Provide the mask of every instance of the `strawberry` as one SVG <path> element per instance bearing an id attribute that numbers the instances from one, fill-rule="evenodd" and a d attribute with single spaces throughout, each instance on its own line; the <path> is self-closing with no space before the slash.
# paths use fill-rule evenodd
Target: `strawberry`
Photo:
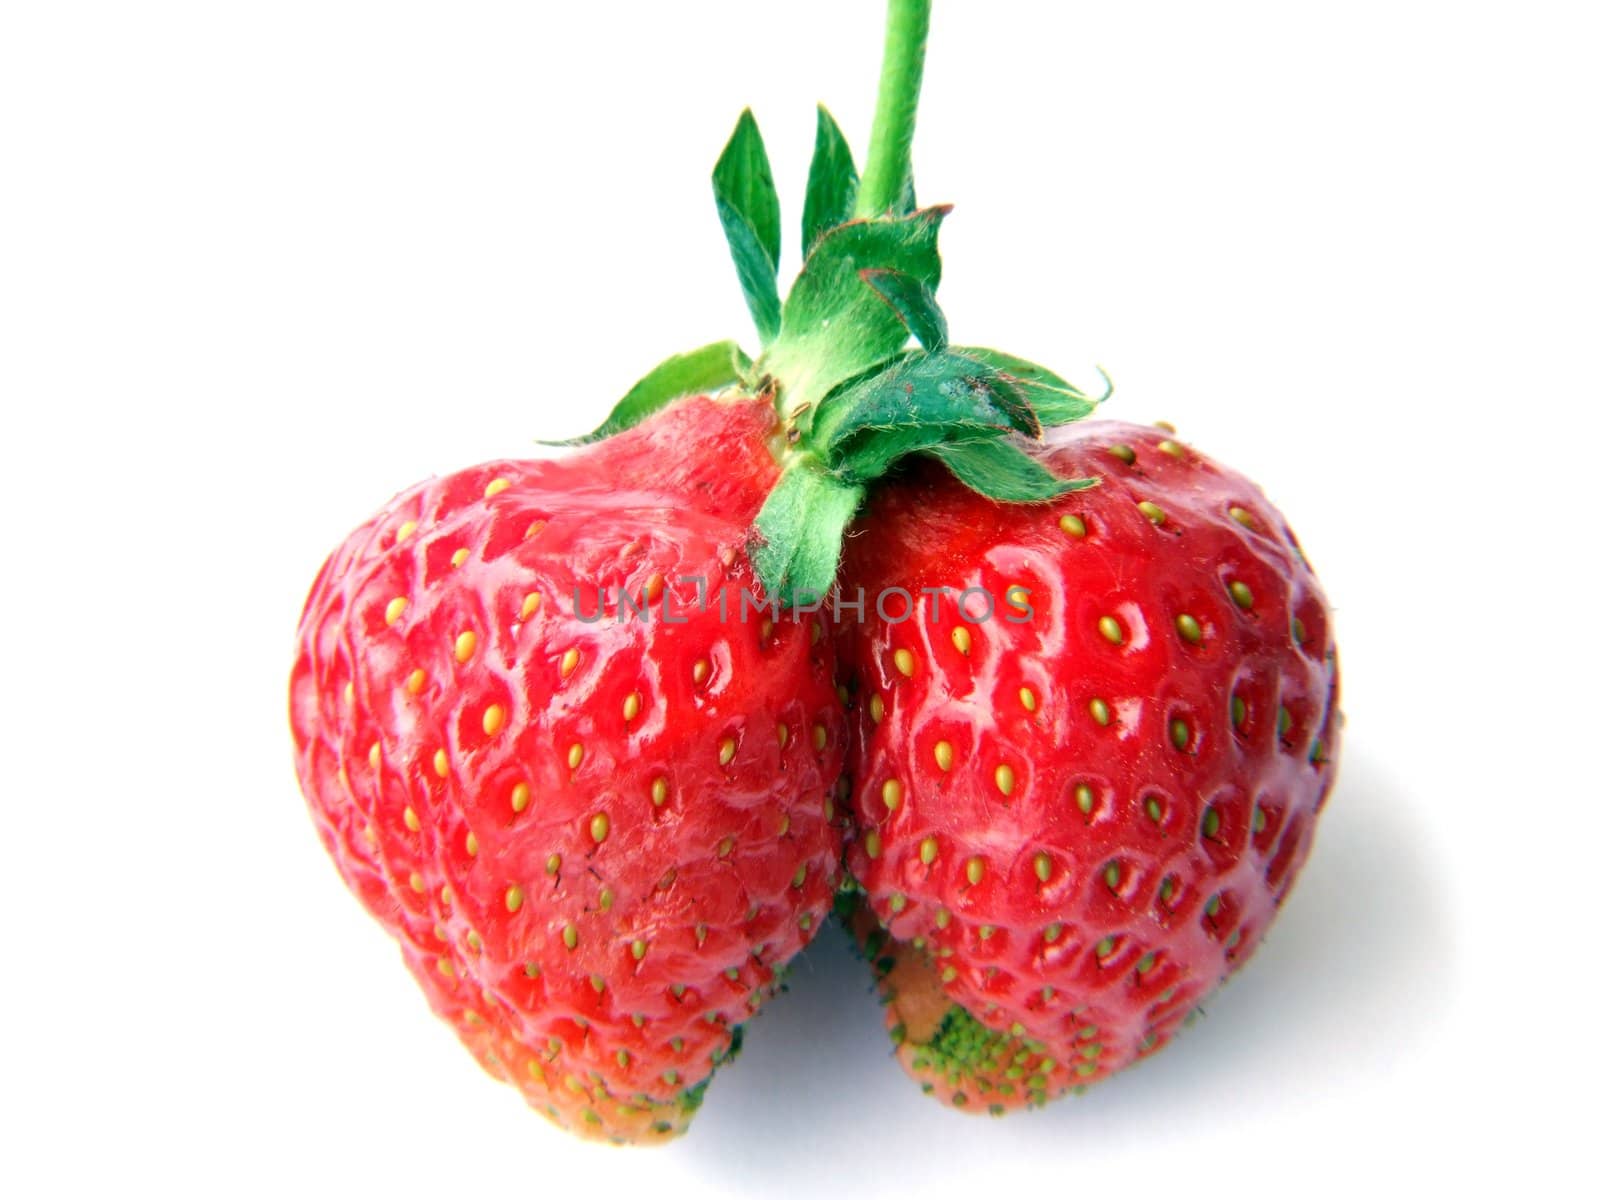
<path id="1" fill-rule="evenodd" d="M 697 398 L 563 462 L 492 462 L 406 491 L 348 538 L 323 567 L 304 610 L 290 696 L 298 772 L 321 836 L 346 882 L 394 937 L 432 1005 L 490 1073 L 519 1087 L 533 1106 L 582 1133 L 634 1141 L 676 1133 L 689 1121 L 712 1070 L 828 909 L 838 861 L 838 831 L 828 823 L 843 730 L 829 647 L 817 618 L 722 622 L 715 607 L 697 608 L 696 589 L 756 588 L 743 541 L 777 470 L 763 443 L 771 431 L 771 406 Z M 618 588 L 652 619 L 618 619 Z M 608 590 L 607 615 L 595 622 L 600 588 Z"/>
<path id="2" fill-rule="evenodd" d="M 953 345 L 936 299 L 943 208 L 916 205 L 909 153 L 929 12 L 928 0 L 893 0 L 870 157 L 861 175 L 833 118 L 820 108 L 802 222 L 802 270 L 779 300 L 779 200 L 756 121 L 744 112 L 711 175 L 716 208 L 761 345 L 753 357 L 726 340 L 668 359 L 639 381 L 570 456 L 550 461 L 495 461 L 411 488 L 347 538 L 317 576 L 302 615 L 289 706 L 300 782 L 322 839 L 347 883 L 399 945 L 431 1003 L 491 1074 L 515 1084 L 535 1108 L 585 1136 L 644 1142 L 680 1133 L 787 963 L 815 932 L 839 874 L 842 831 L 832 816 L 845 753 L 846 715 L 824 598 L 834 586 L 846 535 L 872 488 L 880 488 L 851 551 L 845 582 L 873 593 L 841 650 L 860 693 L 852 868 L 867 892 L 856 933 L 896 959 L 882 974 L 903 1061 L 941 1097 L 1007 1108 L 1104 1074 L 1162 1042 L 1176 1019 L 1250 951 L 1304 856 L 1332 768 L 1334 679 L 1324 603 L 1279 518 L 1250 485 L 1158 434 L 1104 426 L 1039 454 L 1045 432 L 1092 414 L 1099 402 L 1038 365 L 994 349 Z M 1004 618 L 975 624 L 921 588 L 1001 588 Z M 904 588 L 904 621 L 877 603 Z"/>
<path id="3" fill-rule="evenodd" d="M 904 588 L 842 630 L 840 652 L 855 680 L 858 721 L 849 770 L 854 782 L 848 864 L 900 957 L 925 954 L 964 1021 L 1037 1047 L 1056 1070 L 1030 1073 L 1039 1085 L 1003 1093 L 987 1078 L 987 1102 L 1011 1108 L 1101 1078 L 1162 1046 L 1201 999 L 1250 956 L 1296 877 L 1332 779 L 1338 744 L 1337 675 L 1326 601 L 1289 528 L 1256 487 L 1160 430 L 1099 421 L 1070 428 L 1040 459 L 1058 474 L 1099 476 L 1100 484 L 1044 506 L 1002 506 L 976 496 L 934 467 L 880 490 L 850 543 L 843 580 L 869 597 Z"/>

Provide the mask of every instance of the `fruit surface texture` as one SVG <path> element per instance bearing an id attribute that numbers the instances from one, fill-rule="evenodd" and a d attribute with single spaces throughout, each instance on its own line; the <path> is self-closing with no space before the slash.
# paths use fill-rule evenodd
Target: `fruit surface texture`
<path id="1" fill-rule="evenodd" d="M 697 397 L 683 400 L 623 434 L 557 460 L 493 462 L 411 488 L 347 538 L 322 567 L 303 612 L 289 698 L 297 769 L 321 838 L 349 887 L 393 936 L 430 1002 L 484 1067 L 557 1122 L 591 1137 L 649 1141 L 682 1131 L 716 1065 L 829 909 L 839 861 L 839 831 L 830 821 L 844 733 L 828 635 L 817 616 L 737 619 L 741 588 L 761 598 L 746 552 L 750 526 L 777 473 L 768 445 L 776 424 L 770 403 Z M 735 615 L 723 619 L 716 598 L 724 591 Z"/>
<path id="2" fill-rule="evenodd" d="M 1162 1046 L 1201 1000 L 1253 952 L 1304 862 L 1335 768 L 1338 746 L 1337 669 L 1327 603 L 1288 526 L 1255 486 L 1161 429 L 1093 420 L 1058 431 L 1038 456 L 1060 477 L 1097 477 L 1098 485 L 1043 505 L 1001 505 L 969 492 L 935 466 L 918 467 L 876 493 L 848 542 L 842 582 L 868 602 L 840 628 L 841 677 L 853 686 L 852 817 L 846 860 L 886 938 L 889 960 L 919 954 L 963 1019 L 1032 1047 L 1034 1061 L 1003 1090 L 1006 1062 L 984 1051 L 972 1108 L 1032 1104 L 1107 1075 Z M 928 1042 L 936 1025 L 922 1019 L 919 1041 Z"/>

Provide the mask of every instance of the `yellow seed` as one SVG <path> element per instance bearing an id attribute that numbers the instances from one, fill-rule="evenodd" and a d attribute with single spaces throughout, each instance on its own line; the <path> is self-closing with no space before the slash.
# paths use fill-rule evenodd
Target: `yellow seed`
<path id="1" fill-rule="evenodd" d="M 406 689 L 412 696 L 419 695 L 426 682 L 426 674 L 421 668 L 413 670 L 408 677 L 406 683 Z"/>
<path id="2" fill-rule="evenodd" d="M 828 732 L 826 727 L 819 723 L 813 725 L 812 734 L 812 739 L 814 748 L 819 751 L 823 750 L 827 746 L 828 740 Z"/>
<path id="3" fill-rule="evenodd" d="M 734 738 L 725 736 L 719 744 L 719 763 L 724 766 L 728 765 L 736 754 L 737 744 Z"/>
<path id="4" fill-rule="evenodd" d="M 346 682 L 344 690 L 344 699 L 347 704 L 354 704 L 355 700 L 355 691 L 353 681 Z"/>
<path id="5" fill-rule="evenodd" d="M 899 780 L 890 778 L 882 786 L 882 797 L 885 807 L 892 812 L 898 808 L 903 798 L 903 787 Z"/>
<path id="6" fill-rule="evenodd" d="M 954 755 L 954 750 L 952 745 L 949 741 L 941 740 L 934 746 L 934 757 L 939 768 L 944 771 L 949 771 L 953 765 Z"/>
<path id="7" fill-rule="evenodd" d="M 1184 457 L 1184 448 L 1178 443 L 1169 439 L 1165 439 L 1158 443 L 1158 449 L 1172 457 L 1180 459 Z"/>
<path id="8" fill-rule="evenodd" d="M 1156 525 L 1162 525 L 1166 519 L 1166 512 L 1157 504 L 1148 500 L 1143 500 L 1138 502 L 1137 506 L 1140 512 Z"/>
<path id="9" fill-rule="evenodd" d="M 510 803 L 514 812 L 519 813 L 525 810 L 530 800 L 531 794 L 529 785 L 525 782 L 518 782 L 511 791 Z"/>
<path id="10" fill-rule="evenodd" d="M 803 863 L 796 871 L 792 881 L 792 887 L 799 888 L 803 886 L 807 875 L 807 866 Z"/>
<path id="11" fill-rule="evenodd" d="M 869 716 L 874 724 L 881 723 L 885 711 L 884 702 L 882 696 L 875 693 L 869 700 Z"/>
<path id="12" fill-rule="evenodd" d="M 447 885 L 441 887 L 440 892 L 440 901 L 447 907 L 453 904 L 454 896 L 452 889 Z"/>
<path id="13" fill-rule="evenodd" d="M 1124 633 L 1118 621 L 1110 615 L 1103 615 L 1098 622 L 1098 629 L 1102 637 L 1113 645 L 1122 645 L 1124 640 Z"/>
<path id="14" fill-rule="evenodd" d="M 947 983 L 953 982 L 958 976 L 958 972 L 954 967 L 946 966 L 941 971 L 941 978 L 942 982 Z"/>
<path id="15" fill-rule="evenodd" d="M 1233 580 L 1228 585 L 1229 594 L 1238 607 L 1248 609 L 1253 606 L 1253 593 L 1248 584 L 1241 580 Z"/>
<path id="16" fill-rule="evenodd" d="M 564 944 L 569 951 L 575 948 L 578 942 L 578 931 L 574 925 L 569 924 L 564 927 L 562 934 L 562 939 Z"/>
<path id="17" fill-rule="evenodd" d="M 788 744 L 790 733 L 787 724 L 778 721 L 776 728 L 776 736 L 780 749 L 785 748 Z"/>
<path id="18" fill-rule="evenodd" d="M 400 618 L 408 606 L 408 600 L 404 597 L 395 597 L 389 601 L 385 611 L 385 622 L 392 627 Z"/>
<path id="19" fill-rule="evenodd" d="M 894 651 L 893 656 L 894 665 L 902 676 L 911 677 L 915 668 L 915 657 L 909 649 L 902 648 Z"/>
<path id="20" fill-rule="evenodd" d="M 370 748 L 368 754 L 369 765 L 375 770 L 379 768 L 381 761 L 381 750 L 379 744 L 375 742 Z"/>
<path id="21" fill-rule="evenodd" d="M 1034 865 L 1036 876 L 1041 883 L 1048 882 L 1053 874 L 1053 862 L 1046 853 L 1040 853 L 1035 856 Z"/>
<path id="22" fill-rule="evenodd" d="M 403 542 L 413 534 L 417 528 L 416 521 L 408 519 L 401 523 L 396 532 L 396 543 Z"/>
<path id="23" fill-rule="evenodd" d="M 625 699 L 623 705 L 623 717 L 625 722 L 631 722 L 639 714 L 642 704 L 642 695 L 637 692 L 632 692 Z"/>
<path id="24" fill-rule="evenodd" d="M 635 939 L 632 943 L 630 948 L 632 956 L 636 962 L 643 959 L 648 949 L 648 943 L 642 939 Z"/>
<path id="25" fill-rule="evenodd" d="M 525 621 L 537 612 L 542 602 L 541 592 L 534 591 L 529 593 L 524 598 L 520 610 L 520 619 Z"/>
<path id="26" fill-rule="evenodd" d="M 408 883 L 413 891 L 420 894 L 425 890 L 425 883 L 420 873 L 414 871 L 410 873 Z"/>
<path id="27" fill-rule="evenodd" d="M 1236 505 L 1229 507 L 1228 514 L 1235 522 L 1254 531 L 1257 527 L 1254 516 L 1246 509 Z"/>
<path id="28" fill-rule="evenodd" d="M 938 856 L 938 843 L 936 837 L 928 836 L 921 841 L 919 848 L 919 856 L 922 863 L 930 866 Z"/>
<path id="29" fill-rule="evenodd" d="M 466 852 L 471 857 L 475 857 L 479 849 L 479 843 L 475 832 L 469 830 L 466 836 L 465 843 Z"/>
<path id="30" fill-rule="evenodd" d="M 935 913 L 935 924 L 938 929 L 944 929 L 948 927 L 952 918 L 951 912 L 941 906 Z"/>
<path id="31" fill-rule="evenodd" d="M 590 825 L 590 835 L 597 844 L 605 841 L 609 833 L 610 827 L 608 815 L 602 812 L 595 815 L 592 819 Z"/>
<path id="32" fill-rule="evenodd" d="M 647 603 L 653 603 L 659 599 L 663 593 L 665 581 L 663 576 L 659 573 L 654 573 L 646 581 L 644 594 Z"/>
<path id="33" fill-rule="evenodd" d="M 728 836 L 721 840 L 718 845 L 716 850 L 718 857 L 725 858 L 731 854 L 733 848 L 734 840 L 732 836 Z"/>
<path id="34" fill-rule="evenodd" d="M 550 875 L 555 875 L 560 871 L 562 860 L 561 855 L 557 853 L 550 854 L 546 860 L 545 867 L 546 873 Z"/>
<path id="35" fill-rule="evenodd" d="M 477 636 L 474 631 L 468 630 L 459 634 L 455 640 L 454 653 L 455 658 L 458 663 L 465 663 L 474 655 L 477 645 Z"/>
<path id="36" fill-rule="evenodd" d="M 482 720 L 482 725 L 484 733 L 489 736 L 497 734 L 504 724 L 505 711 L 502 705 L 492 704 L 485 710 Z"/>
<path id="37" fill-rule="evenodd" d="M 651 799 L 653 804 L 658 807 L 665 803 L 668 793 L 668 786 L 665 777 L 658 777 L 651 783 Z"/>
<path id="38" fill-rule="evenodd" d="M 497 477 L 486 486 L 484 493 L 485 498 L 489 498 L 494 496 L 505 490 L 510 486 L 510 481 L 502 477 Z"/>
<path id="39" fill-rule="evenodd" d="M 790 830 L 791 824 L 791 817 L 786 813 L 780 817 L 778 828 L 778 836 L 783 837 L 787 836 Z"/>
<path id="40" fill-rule="evenodd" d="M 567 756 L 567 762 L 570 769 L 576 770 L 583 758 L 584 752 L 584 748 L 581 743 L 575 742 L 569 748 Z"/>
<path id="41" fill-rule="evenodd" d="M 504 897 L 505 906 L 509 912 L 516 913 L 522 905 L 524 897 L 523 890 L 520 885 L 511 885 L 506 891 Z"/>
<path id="42" fill-rule="evenodd" d="M 957 626 L 952 630 L 951 637 L 952 643 L 961 654 L 966 655 L 970 653 L 972 642 L 971 632 L 964 626 Z"/>
<path id="43" fill-rule="evenodd" d="M 569 677 L 579 664 L 580 656 L 578 649 L 574 647 L 567 650 L 560 659 L 559 670 L 562 678 Z"/>
<path id="44" fill-rule="evenodd" d="M 533 538 L 539 534 L 547 525 L 546 521 L 542 519 L 533 520 L 524 532 L 524 540 L 528 540 Z"/>
<path id="45" fill-rule="evenodd" d="M 979 857 L 974 856 L 967 861 L 965 868 L 965 874 L 970 884 L 974 886 L 981 882 L 985 873 L 985 862 Z"/>
<path id="46" fill-rule="evenodd" d="M 1024 686 L 1019 689 L 1019 701 L 1024 709 L 1030 713 L 1036 711 L 1037 705 L 1037 697 L 1031 688 Z"/>
<path id="47" fill-rule="evenodd" d="M 881 852 L 881 837 L 876 830 L 868 832 L 864 840 L 864 847 L 869 859 L 876 859 Z"/>
<path id="48" fill-rule="evenodd" d="M 433 758 L 433 766 L 436 774 L 441 778 L 447 777 L 449 770 L 447 751 L 442 747 L 435 751 Z"/>
<path id="49" fill-rule="evenodd" d="M 482 941 L 480 935 L 475 931 L 469 930 L 465 938 L 466 943 L 473 952 L 481 952 L 482 946 Z"/>
<path id="50" fill-rule="evenodd" d="M 1015 788 L 1015 771 L 1009 764 L 1002 763 L 996 768 L 994 778 L 997 787 L 1003 795 L 1010 796 Z"/>
<path id="51" fill-rule="evenodd" d="M 1125 464 L 1132 465 L 1136 457 L 1134 450 L 1128 445 L 1119 443 L 1109 447 L 1109 452 Z"/>
<path id="52" fill-rule="evenodd" d="M 414 832 L 420 831 L 420 820 L 412 807 L 408 805 L 403 812 L 403 819 L 404 823 L 408 829 Z"/>
<path id="53" fill-rule="evenodd" d="M 709 676 L 710 670 L 709 660 L 701 659 L 694 663 L 692 671 L 693 682 L 697 685 L 703 684 Z"/>
<path id="54" fill-rule="evenodd" d="M 1019 611 L 1025 611 L 1030 607 L 1028 602 L 1029 590 L 1019 585 L 1013 585 L 1007 590 L 1006 598 L 1009 605 Z"/>
<path id="55" fill-rule="evenodd" d="M 1059 520 L 1059 525 L 1062 531 L 1075 538 L 1083 538 L 1086 534 L 1086 526 L 1081 517 L 1071 513 L 1064 513 Z"/>
<path id="56" fill-rule="evenodd" d="M 440 958 L 436 959 L 436 965 L 439 972 L 447 977 L 455 977 L 455 970 L 453 965 L 447 958 Z"/>
<path id="57" fill-rule="evenodd" d="M 452 567 L 458 568 L 464 564 L 470 556 L 470 550 L 466 547 L 461 547 L 452 553 L 450 561 Z"/>

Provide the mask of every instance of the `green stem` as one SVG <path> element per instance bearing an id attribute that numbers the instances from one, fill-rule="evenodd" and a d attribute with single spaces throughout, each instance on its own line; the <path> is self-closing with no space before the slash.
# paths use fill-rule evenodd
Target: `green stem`
<path id="1" fill-rule="evenodd" d="M 855 211 L 857 217 L 877 217 L 896 208 L 906 192 L 911 170 L 910 156 L 932 0 L 889 0 L 885 46 L 876 108 L 866 162 Z"/>

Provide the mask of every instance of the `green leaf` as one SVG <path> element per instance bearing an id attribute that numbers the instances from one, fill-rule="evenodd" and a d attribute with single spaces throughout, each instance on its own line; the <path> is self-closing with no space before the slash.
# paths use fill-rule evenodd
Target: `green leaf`
<path id="1" fill-rule="evenodd" d="M 1040 462 L 1011 440 L 988 440 L 981 442 L 942 445 L 931 448 L 929 453 L 941 460 L 957 479 L 971 489 L 991 499 L 1007 502 L 1042 502 L 1095 485 L 1096 479 L 1063 479 L 1053 474 Z"/>
<path id="2" fill-rule="evenodd" d="M 842 133 L 830 113 L 818 104 L 816 138 L 810 168 L 802 221 L 803 253 L 809 256 L 816 242 L 825 231 L 849 220 L 853 211 L 859 180 L 850 150 Z"/>
<path id="3" fill-rule="evenodd" d="M 764 345 L 778 333 L 780 312 L 776 275 L 780 254 L 780 226 L 778 198 L 764 144 L 752 114 L 748 108 L 741 115 L 734 132 L 713 169 L 712 180 L 714 198 L 745 298 Z"/>
<path id="4" fill-rule="evenodd" d="M 930 445 L 947 435 L 969 437 L 986 434 L 995 438 L 1015 431 L 1036 437 L 1041 429 L 1017 382 L 984 363 L 949 352 L 908 351 L 889 367 L 874 370 L 858 381 L 830 395 L 819 408 L 812 423 L 809 441 L 829 465 L 859 476 L 867 462 L 877 463 L 877 451 L 867 460 L 855 461 L 863 436 L 892 431 L 924 430 L 932 440 L 920 439 L 915 448 Z"/>
<path id="5" fill-rule="evenodd" d="M 845 528 L 854 515 L 865 493 L 863 485 L 844 482 L 813 464 L 803 463 L 788 468 L 771 492 L 757 517 L 750 552 L 754 566 L 768 597 L 775 597 L 785 608 L 821 598 L 832 585 L 838 567 Z"/>
<path id="6" fill-rule="evenodd" d="M 988 365 L 1014 381 L 1020 387 L 1045 427 L 1064 425 L 1090 415 L 1110 394 L 1109 390 L 1099 398 L 1092 398 L 1048 369 L 1024 359 L 994 349 L 969 347 L 955 347 L 953 352 Z"/>
<path id="7" fill-rule="evenodd" d="M 935 352 L 944 349 L 948 341 L 948 328 L 945 316 L 937 304 L 932 289 L 922 281 L 897 271 L 881 269 L 869 269 L 861 272 L 862 277 L 896 313 L 912 335 L 925 349 Z"/>
<path id="8" fill-rule="evenodd" d="M 1004 430 L 968 425 L 932 426 L 921 425 L 867 430 L 851 441 L 835 472 L 844 481 L 866 484 L 882 477 L 901 459 L 919 452 L 931 452 L 940 447 L 957 446 L 1000 440 L 1006 435 Z"/>
<path id="9" fill-rule="evenodd" d="M 933 207 L 902 217 L 853 221 L 825 232 L 814 246 L 783 307 L 781 333 L 767 351 L 757 369 L 782 381 L 784 410 L 793 413 L 819 402 L 838 384 L 895 355 L 905 345 L 908 330 L 898 315 L 861 277 L 862 270 L 895 270 L 935 290 L 940 277 L 937 232 L 947 209 Z"/>
<path id="10" fill-rule="evenodd" d="M 738 382 L 750 366 L 750 360 L 734 341 L 722 341 L 668 358 L 639 380 L 613 409 L 604 422 L 589 435 L 561 441 L 541 443 L 546 445 L 565 446 L 585 445 L 603 439 L 630 428 L 679 397 L 717 390 Z"/>

